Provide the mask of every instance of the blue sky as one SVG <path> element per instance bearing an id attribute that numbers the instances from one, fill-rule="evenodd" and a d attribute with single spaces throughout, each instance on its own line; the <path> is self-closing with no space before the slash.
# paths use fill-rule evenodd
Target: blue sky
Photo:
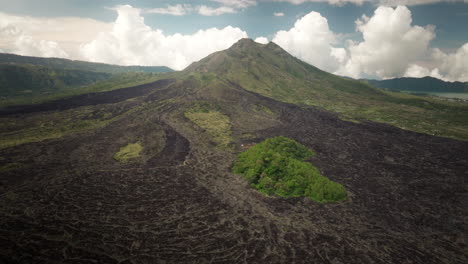
<path id="1" fill-rule="evenodd" d="M 392 77 L 429 75 L 449 80 L 463 80 L 468 79 L 463 73 L 465 56 L 464 44 L 468 42 L 468 1 L 464 0 L 283 0 L 171 0 L 161 1 L 139 0 L 46 0 L 39 1 L 23 0 L 0 0 L 0 34 L 6 36 L 0 43 L 0 51 L 27 55 L 64 57 L 121 64 L 163 64 L 178 69 L 212 52 L 230 46 L 238 37 L 247 36 L 253 39 L 260 37 L 275 41 L 292 54 L 312 64 L 334 73 L 356 77 L 388 78 Z M 359 61 L 365 50 L 387 45 L 392 46 L 401 46 L 402 55 L 414 53 L 419 47 L 424 52 L 412 57 L 412 61 L 394 62 L 388 59 L 381 62 L 399 66 L 386 69 L 377 69 L 378 61 Z M 166 41 L 173 46 L 179 43 L 191 41 L 198 31 L 218 28 L 219 32 L 204 32 L 203 38 L 216 43 L 204 49 L 200 42 L 200 54 L 182 50 L 187 44 L 181 45 L 177 51 L 154 47 L 152 43 Z M 147 60 L 144 55 L 127 50 L 125 37 L 153 39 L 138 49 L 153 53 L 154 60 Z M 116 28 L 118 18 L 122 18 L 131 13 L 134 19 L 141 18 L 145 20 L 127 25 L 128 32 L 123 35 L 111 31 Z M 400 14 L 407 21 L 395 26 L 395 32 L 387 32 L 382 21 L 394 17 L 398 23 Z M 319 57 L 307 53 L 311 48 L 328 54 L 332 57 Z M 391 57 L 399 51 L 395 49 L 392 54 L 380 54 L 378 50 L 365 56 Z M 366 34 L 371 37 L 383 34 L 381 43 L 364 40 Z M 412 43 L 404 42 L 404 34 L 416 36 Z M 67 33 L 54 29 L 58 25 L 71 28 Z M 104 49 L 106 44 L 115 48 L 115 55 Z M 128 56 L 118 59 L 109 59 L 126 51 Z M 461 64 L 461 69 L 450 69 L 449 63 Z M 398 36 L 393 40 L 389 34 L 402 34 L 398 43 Z M 325 20 L 326 27 L 312 25 Z M 136 36 L 133 32 L 137 29 L 146 35 Z M 43 31 L 29 24 L 42 24 Z M 358 30 L 356 20 L 361 21 L 364 26 Z M 314 40 L 314 34 L 325 36 L 320 40 Z M 218 43 L 220 35 L 227 39 L 224 43 Z M 81 32 L 77 24 L 82 25 L 88 32 Z M 77 32 L 72 36 L 63 36 L 72 30 Z M 168 54 L 178 57 L 175 64 Z M 299 43 L 297 39 L 302 38 L 304 33 L 306 40 Z M 279 31 L 290 32 L 279 37 Z M 294 27 L 303 18 L 302 26 Z M 403 4 L 404 9 L 397 9 L 398 4 Z M 133 9 L 118 9 L 124 5 Z M 43 25 L 45 20 L 49 21 L 48 25 Z M 106 43 L 112 37 L 115 41 Z M 206 12 L 200 10 L 204 5 Z M 185 38 L 177 38 L 181 34 Z"/>

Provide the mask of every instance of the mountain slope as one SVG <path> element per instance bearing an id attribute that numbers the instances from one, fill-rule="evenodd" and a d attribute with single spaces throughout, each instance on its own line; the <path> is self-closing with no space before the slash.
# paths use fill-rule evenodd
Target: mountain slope
<path id="1" fill-rule="evenodd" d="M 343 119 L 350 120 L 369 120 L 386 123 L 406 129 L 429 134 L 468 140 L 468 104 L 454 103 L 446 101 L 384 91 L 375 88 L 364 82 L 340 77 L 320 70 L 297 59 L 272 42 L 265 45 L 256 43 L 248 39 L 243 39 L 227 50 L 215 53 L 198 62 L 192 64 L 183 71 L 187 74 L 197 74 L 201 76 L 215 76 L 220 79 L 237 84 L 246 89 L 277 100 L 302 105 L 309 105 L 318 106 L 340 114 Z"/>
<path id="2" fill-rule="evenodd" d="M 246 89 L 235 77 L 251 78 L 252 74 L 246 74 L 227 66 L 185 71 L 171 76 L 175 78 L 117 90 L 82 95 L 35 105 L 10 107 L 0 110 L 0 259 L 7 263 L 303 263 L 405 263 L 430 264 L 467 262 L 464 222 L 468 142 L 421 134 L 374 122 L 350 122 L 340 119 L 337 114 L 318 107 L 282 102 Z M 258 142 L 277 136 L 289 137 L 317 153 L 308 160 L 326 177 L 345 186 L 348 199 L 337 203 L 319 204 L 304 197 L 286 198 L 263 195 L 251 187 L 242 176 L 230 172 L 237 154 Z M 304 70 L 304 75 L 312 78 L 304 83 L 333 81 L 316 68 L 290 61 L 286 55 L 282 63 Z M 388 95 L 366 85 L 361 89 L 358 82 L 352 82 L 360 95 L 374 93 L 383 97 Z M 116 156 L 134 145 L 139 147 L 124 163 Z M 270 78 L 280 75 L 298 81 L 288 72 L 271 68 Z M 234 48 L 225 52 L 248 59 L 250 48 L 241 53 Z M 228 56 L 226 63 L 244 66 L 242 61 Z M 266 67 L 271 61 L 259 59 L 255 62 Z M 258 85 L 269 80 L 258 74 Z M 218 69 L 231 73 L 234 77 L 226 78 Z M 263 56 L 276 57 L 265 49 Z M 338 88 L 326 88 L 340 95 Z"/>
<path id="3" fill-rule="evenodd" d="M 48 67 L 53 69 L 68 70 L 74 70 L 89 71 L 111 73 L 142 72 L 169 72 L 173 71 L 169 68 L 164 66 L 125 66 L 113 65 L 101 63 L 95 63 L 75 60 L 71 60 L 59 58 L 43 58 L 39 57 L 23 56 L 12 54 L 4 53 L 0 53 L 0 63 L 4 63 L 27 64 Z"/>
<path id="4" fill-rule="evenodd" d="M 0 64 L 0 97 L 31 96 L 43 95 L 56 93 L 64 90 L 68 88 L 70 89 L 88 85 L 108 79 L 112 76 L 110 73 L 84 71 L 76 70 L 66 70 L 54 69 L 40 66 L 36 66 L 24 64 Z"/>
<path id="5" fill-rule="evenodd" d="M 186 72 L 207 72 L 214 73 L 218 77 L 237 83 L 246 89 L 260 94 L 287 102 L 300 103 L 321 103 L 321 97 L 329 97 L 353 94 L 364 96 L 377 96 L 383 93 L 370 86 L 357 81 L 346 79 L 327 73 L 292 56 L 272 42 L 265 45 L 256 43 L 249 39 L 242 39 L 228 50 L 215 53 L 198 62 L 194 63 L 185 69 Z"/>
<path id="6" fill-rule="evenodd" d="M 446 82 L 436 78 L 430 77 L 416 78 L 412 78 L 407 77 L 403 78 L 399 78 L 384 80 L 365 80 L 376 87 L 399 91 L 429 92 L 443 92 L 464 93 L 468 93 L 468 84 L 461 82 Z"/>
<path id="7" fill-rule="evenodd" d="M 133 86 L 154 81 L 162 78 L 160 74 L 169 74 L 173 71 L 167 67 L 127 66 L 122 66 L 54 58 L 42 58 L 0 53 L 0 106 L 38 103 L 85 93 L 104 91 Z"/>

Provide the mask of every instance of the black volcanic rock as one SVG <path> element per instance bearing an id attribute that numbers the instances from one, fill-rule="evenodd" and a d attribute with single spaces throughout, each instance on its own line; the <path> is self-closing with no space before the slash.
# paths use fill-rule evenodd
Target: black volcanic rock
<path id="1" fill-rule="evenodd" d="M 333 83 L 328 74 L 289 56 L 274 44 L 261 45 L 248 40 L 242 40 L 231 49 L 213 54 L 188 68 L 172 79 L 130 88 L 56 101 L 51 105 L 28 106 L 27 111 L 20 107 L 0 114 L 0 134 L 14 143 L 0 150 L 0 262 L 9 263 L 353 263 L 466 263 L 466 176 L 468 165 L 468 142 L 432 136 L 400 129 L 389 125 L 364 121 L 359 123 L 344 121 L 337 114 L 315 107 L 278 101 L 245 88 L 241 80 L 259 80 L 255 84 L 282 77 L 322 84 Z M 318 204 L 307 198 L 267 197 L 254 190 L 243 177 L 229 172 L 236 154 L 245 147 L 275 136 L 287 136 L 312 149 L 318 155 L 310 160 L 328 178 L 345 186 L 349 199 L 340 203 Z M 209 129 L 190 121 L 185 112 L 196 108 L 207 114 L 220 113 L 228 119 L 230 143 L 226 147 L 217 145 Z M 113 157 L 122 147 L 137 142 L 143 146 L 141 156 L 127 163 L 119 163 Z M 337 88 L 346 89 L 350 83 L 345 83 Z M 246 74 L 244 65 L 253 65 Z M 360 85 L 353 92 L 361 91 Z"/>

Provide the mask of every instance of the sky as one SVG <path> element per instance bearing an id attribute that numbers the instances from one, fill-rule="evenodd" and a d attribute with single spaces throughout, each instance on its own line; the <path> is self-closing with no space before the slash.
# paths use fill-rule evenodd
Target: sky
<path id="1" fill-rule="evenodd" d="M 331 73 L 354 78 L 386 79 L 400 77 L 417 77 L 432 76 L 448 81 L 468 81 L 468 0 L 191 0 L 14 0 L 0 0 L 0 52 L 43 57 L 56 57 L 124 65 L 140 65 L 167 66 L 175 70 L 180 70 L 214 52 L 228 48 L 240 39 L 248 37 L 260 43 L 274 42 L 293 55 L 306 62 Z"/>

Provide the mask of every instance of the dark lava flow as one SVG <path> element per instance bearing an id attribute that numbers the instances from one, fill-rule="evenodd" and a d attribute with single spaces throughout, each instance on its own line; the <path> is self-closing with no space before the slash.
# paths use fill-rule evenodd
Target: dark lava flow
<path id="1" fill-rule="evenodd" d="M 125 128 L 138 122 L 141 113 L 136 113 L 97 131 L 0 150 L 0 156 L 31 161 L 31 166 L 3 174 L 0 201 L 0 263 L 347 263 L 467 263 L 466 239 L 468 143 L 420 134 L 372 122 L 354 123 L 341 120 L 334 114 L 313 108 L 305 108 L 278 102 L 246 91 L 238 90 L 247 102 L 261 103 L 278 114 L 279 125 L 255 131 L 255 138 L 243 141 L 250 142 L 281 135 L 290 137 L 311 148 L 318 154 L 311 160 L 325 176 L 344 185 L 349 193 L 349 199 L 341 203 L 319 204 L 305 198 L 291 198 L 265 197 L 249 187 L 242 177 L 228 172 L 236 154 L 203 144 L 182 123 L 184 117 L 175 118 L 178 106 L 147 114 L 147 118 L 155 127 L 139 126 L 137 131 L 143 136 L 155 130 L 164 131 L 167 146 L 142 164 L 122 165 L 112 160 L 112 155 L 119 147 L 113 143 L 132 131 Z M 219 104 L 222 111 L 228 113 L 230 105 L 221 98 Z M 9 177 L 21 177 L 21 181 L 3 181 Z"/>
<path id="2" fill-rule="evenodd" d="M 91 93 L 75 96 L 69 98 L 56 100 L 34 105 L 17 105 L 5 107 L 0 109 L 0 116 L 17 115 L 37 112 L 52 111 L 59 111 L 71 109 L 83 106 L 118 103 L 134 97 L 143 96 L 160 87 L 166 86 L 176 81 L 172 79 L 163 79 L 165 80 L 160 80 L 150 83 L 137 86 L 119 89 L 105 92 Z"/>

